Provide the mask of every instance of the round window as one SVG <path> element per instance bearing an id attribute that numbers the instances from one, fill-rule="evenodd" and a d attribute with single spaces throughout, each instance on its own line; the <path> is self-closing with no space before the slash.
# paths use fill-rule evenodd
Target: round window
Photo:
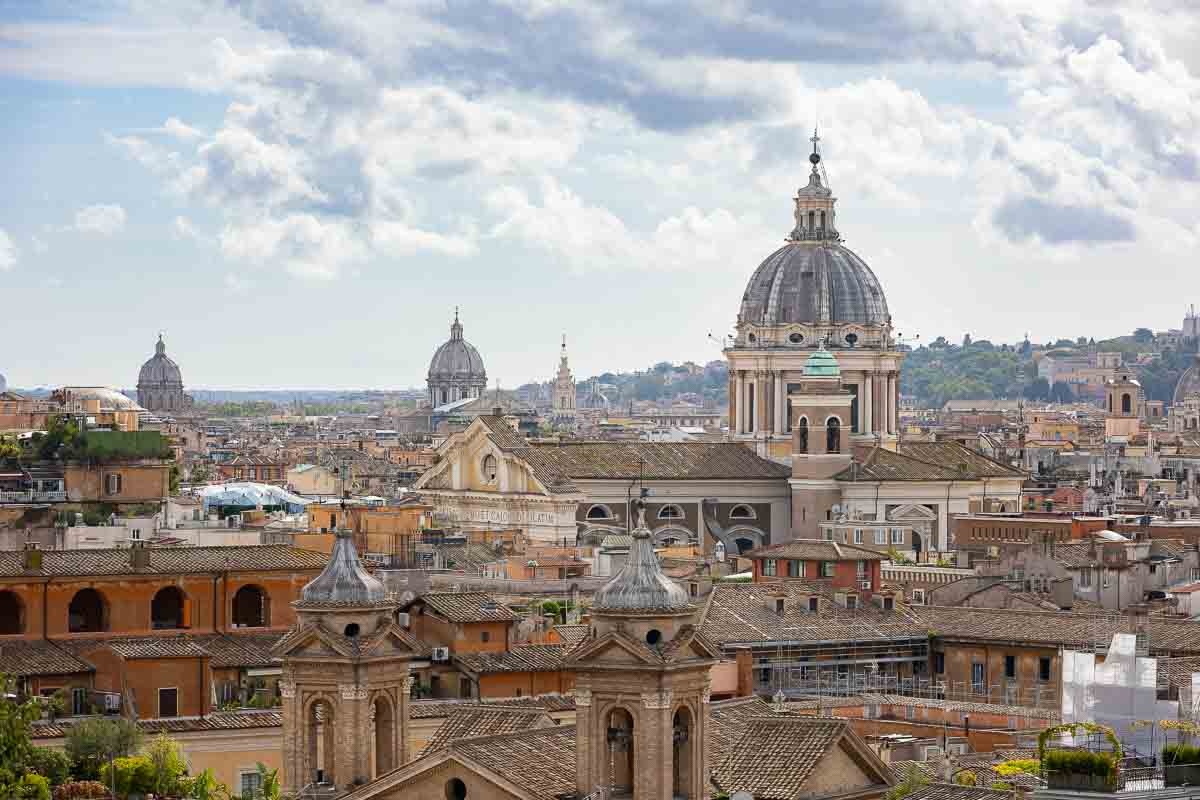
<path id="1" fill-rule="evenodd" d="M 345 626 L 344 631 L 345 636 L 351 638 L 357 637 L 360 632 L 360 626 L 356 623 L 350 623 Z"/>
<path id="2" fill-rule="evenodd" d="M 756 341 L 756 335 L 752 333 L 748 335 L 748 339 L 751 343 Z"/>
<path id="3" fill-rule="evenodd" d="M 647 632 L 646 637 L 646 643 L 652 646 L 656 646 L 662 641 L 662 634 L 660 630 L 656 629 L 652 629 Z"/>
<path id="4" fill-rule="evenodd" d="M 845 340 L 850 347 L 854 347 L 858 339 L 858 335 L 854 333 L 850 333 L 846 335 Z"/>
<path id="5" fill-rule="evenodd" d="M 803 342 L 804 338 L 803 334 L 797 333 L 793 333 L 788 336 L 790 342 L 794 344 L 799 344 Z"/>

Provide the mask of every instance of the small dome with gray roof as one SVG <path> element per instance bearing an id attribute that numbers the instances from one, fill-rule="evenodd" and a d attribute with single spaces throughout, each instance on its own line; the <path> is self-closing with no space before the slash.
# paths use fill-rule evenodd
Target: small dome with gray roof
<path id="1" fill-rule="evenodd" d="M 456 309 L 450 338 L 437 349 L 431 361 L 427 378 L 431 405 L 435 407 L 465 399 L 481 397 L 487 385 L 487 376 L 483 361 L 477 349 L 463 338 L 463 327 Z"/>
<path id="2" fill-rule="evenodd" d="M 644 516 L 645 510 L 643 501 L 639 501 L 638 526 L 632 533 L 632 544 L 626 563 L 617 575 L 596 592 L 593 601 L 593 608 L 598 611 L 674 610 L 684 611 L 692 608 L 688 594 L 682 587 L 663 574 L 657 555 L 654 551 L 651 532 L 646 526 Z"/>
<path id="3" fill-rule="evenodd" d="M 352 606 L 356 607 L 384 605 L 391 602 L 383 582 L 369 574 L 360 562 L 350 531 L 338 531 L 330 559 L 321 573 L 301 589 L 300 605 L 337 606 Z"/>

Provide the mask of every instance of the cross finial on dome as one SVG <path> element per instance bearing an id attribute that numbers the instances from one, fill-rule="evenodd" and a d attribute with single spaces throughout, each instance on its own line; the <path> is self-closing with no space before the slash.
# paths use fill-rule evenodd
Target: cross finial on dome
<path id="1" fill-rule="evenodd" d="M 462 335 L 463 327 L 459 318 L 459 309 L 457 305 L 455 308 L 455 316 L 451 328 L 451 339 L 456 340 L 463 339 Z"/>
<path id="2" fill-rule="evenodd" d="M 158 340 L 156 344 L 156 354 L 161 355 L 165 354 L 165 344 L 162 331 L 160 331 L 158 336 Z"/>

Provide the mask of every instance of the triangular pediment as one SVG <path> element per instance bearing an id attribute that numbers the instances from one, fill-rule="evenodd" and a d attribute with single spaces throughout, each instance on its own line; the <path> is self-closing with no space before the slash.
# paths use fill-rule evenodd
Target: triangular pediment
<path id="1" fill-rule="evenodd" d="M 644 646 L 621 633 L 612 631 L 572 651 L 566 662 L 576 668 L 590 664 L 602 664 L 606 665 L 621 664 L 640 665 L 662 663 L 659 659 Z"/>
<path id="2" fill-rule="evenodd" d="M 349 650 L 341 646 L 337 641 L 318 626 L 310 624 L 291 632 L 280 641 L 276 648 L 276 654 L 282 657 L 304 658 L 309 657 L 328 657 L 347 656 L 351 654 Z"/>
<path id="3" fill-rule="evenodd" d="M 905 504 L 894 509 L 886 518 L 890 521 L 933 521 L 937 519 L 937 513 L 924 506 L 915 504 Z"/>

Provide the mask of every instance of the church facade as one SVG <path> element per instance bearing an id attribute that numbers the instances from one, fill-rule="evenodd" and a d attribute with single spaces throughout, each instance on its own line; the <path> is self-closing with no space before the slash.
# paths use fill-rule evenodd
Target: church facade
<path id="1" fill-rule="evenodd" d="M 826 184 L 815 134 L 809 181 L 793 198 L 795 226 L 781 247 L 765 259 L 753 273 L 743 295 L 734 334 L 725 351 L 729 366 L 730 430 L 737 439 L 753 445 L 760 455 L 784 459 L 790 454 L 791 418 L 789 395 L 795 390 L 809 355 L 819 347 L 825 347 L 837 358 L 850 403 L 845 435 L 852 441 L 894 448 L 898 437 L 899 372 L 904 353 L 895 347 L 891 318 L 882 286 L 868 265 L 844 244 L 836 221 L 836 199 Z"/>

